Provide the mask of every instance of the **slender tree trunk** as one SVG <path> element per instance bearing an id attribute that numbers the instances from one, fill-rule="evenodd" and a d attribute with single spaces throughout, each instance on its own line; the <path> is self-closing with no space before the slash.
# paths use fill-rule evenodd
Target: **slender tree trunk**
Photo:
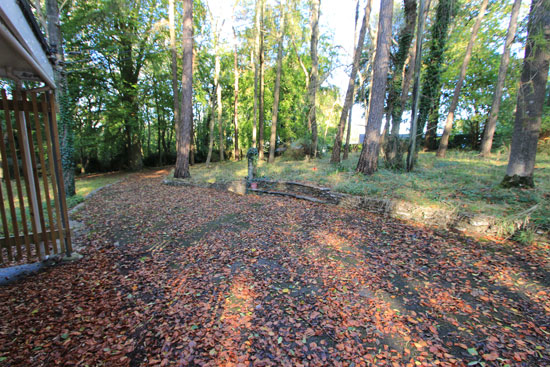
<path id="1" fill-rule="evenodd" d="M 254 115 L 252 135 L 252 143 L 253 147 L 257 148 L 257 138 L 258 116 L 258 111 L 259 87 L 258 83 L 259 77 L 259 62 L 260 28 L 260 9 L 264 0 L 256 0 L 255 7 L 255 32 L 254 55 L 254 99 L 253 103 Z"/>
<path id="2" fill-rule="evenodd" d="M 171 59 L 172 86 L 173 96 L 173 103 L 174 125 L 177 131 L 179 124 L 179 96 L 178 87 L 177 64 L 176 35 L 175 34 L 175 19 L 174 0 L 169 0 L 169 27 L 170 37 Z M 177 148 L 177 139 L 176 141 L 176 150 Z"/>
<path id="3" fill-rule="evenodd" d="M 270 142 L 268 163 L 273 163 L 275 159 L 275 155 L 277 131 L 278 113 L 279 109 L 280 87 L 281 74 L 282 70 L 283 52 L 283 44 L 285 21 L 285 16 L 284 11 L 285 7 L 284 0 L 282 0 L 280 4 L 280 20 L 281 18 L 280 28 L 278 36 L 277 67 L 276 72 L 276 76 L 274 90 L 274 96 L 272 112 L 272 120 Z"/>
<path id="4" fill-rule="evenodd" d="M 510 48 L 515 36 L 517 28 L 517 20 L 521 4 L 521 0 L 515 0 L 513 5 L 505 43 L 498 74 L 497 82 L 493 96 L 492 106 L 488 121 L 486 125 L 481 145 L 481 156 L 486 157 L 490 156 L 493 138 L 496 127 L 503 89 L 506 78 L 506 74 L 510 59 Z"/>
<path id="5" fill-rule="evenodd" d="M 312 0 L 310 23 L 311 29 L 310 52 L 311 60 L 312 64 L 311 68 L 308 95 L 308 127 L 311 131 L 312 141 L 312 145 L 310 154 L 315 158 L 317 154 L 318 134 L 318 130 L 316 118 L 316 94 L 318 87 L 318 54 L 319 26 L 320 4 L 320 0 Z"/>
<path id="6" fill-rule="evenodd" d="M 181 119 L 181 126 L 177 129 L 178 133 L 177 156 L 174 178 L 185 178 L 190 177 L 189 168 L 189 159 L 191 135 L 191 128 L 193 120 L 193 106 L 192 102 L 193 90 L 192 82 L 193 78 L 193 19 L 192 11 L 193 5 L 193 0 L 183 0 L 183 30 L 182 34 L 183 42 L 183 61 L 182 84 L 182 94 L 180 107 Z"/>
<path id="7" fill-rule="evenodd" d="M 343 158 L 341 159 L 345 160 L 348 159 L 349 155 L 350 147 L 350 141 L 352 117 L 353 103 L 350 107 L 350 110 L 348 116 L 348 122 L 346 136 L 346 141 L 344 149 Z"/>
<path id="8" fill-rule="evenodd" d="M 475 41 L 478 32 L 488 4 L 488 0 L 483 0 L 480 10 L 475 22 L 465 55 L 461 68 L 458 81 L 455 87 L 453 96 L 448 114 L 446 120 L 444 131 L 442 135 L 436 157 L 442 158 L 445 157 L 449 139 L 454 121 L 454 116 L 458 103 L 461 89 L 466 75 L 467 67 L 471 58 L 471 55 Z"/>
<path id="9" fill-rule="evenodd" d="M 265 76 L 264 43 L 264 34 L 263 30 L 264 26 L 264 21 L 265 1 L 262 1 L 262 4 L 260 12 L 260 30 L 259 59 L 259 103 L 258 101 L 259 115 L 258 113 L 259 119 L 258 123 L 259 125 L 259 137 L 258 142 L 259 160 L 264 160 L 264 144 L 265 112 L 264 100 L 265 94 L 265 89 L 264 80 Z"/>
<path id="10" fill-rule="evenodd" d="M 546 88 L 550 63 L 550 0 L 533 0 L 529 15 L 527 40 L 519 90 L 518 94 L 514 129 L 512 139 L 510 156 L 505 177 L 502 183 L 505 187 L 517 186 L 522 187 L 534 187 L 534 181 L 533 177 L 538 141 L 542 120 L 542 116 L 546 93 Z"/>
<path id="11" fill-rule="evenodd" d="M 215 107 L 214 99 L 214 95 L 210 95 L 210 106 L 209 127 L 209 139 L 208 152 L 206 162 L 207 167 L 210 164 L 212 155 L 214 139 L 214 132 L 215 118 L 214 105 Z"/>
<path id="12" fill-rule="evenodd" d="M 417 127 L 418 134 L 422 134 L 427 120 L 428 126 L 425 138 L 425 145 L 427 149 L 436 149 L 435 142 L 437 125 L 439 118 L 439 103 L 441 92 L 441 82 L 442 66 L 444 63 L 444 52 L 448 38 L 448 31 L 452 16 L 455 4 L 454 0 L 439 0 L 436 10 L 435 18 L 431 27 L 431 39 L 430 48 L 426 60 L 426 67 L 425 76 L 422 87 L 422 92 L 419 107 L 419 114 Z"/>
<path id="13" fill-rule="evenodd" d="M 47 22 L 47 27 L 50 45 L 54 52 L 55 58 L 54 77 L 57 88 L 56 91 L 56 98 L 59 109 L 59 134 L 62 171 L 66 197 L 70 197 L 75 195 L 74 166 L 74 143 L 73 120 L 70 107 L 70 97 L 68 92 L 66 76 L 64 66 L 65 62 L 64 58 L 63 37 L 60 25 L 59 9 L 57 0 L 46 0 Z"/>
<path id="14" fill-rule="evenodd" d="M 416 0 L 404 0 L 405 23 L 399 34 L 398 46 L 398 50 L 394 58 L 394 67 L 392 76 L 388 86 L 388 95 L 386 104 L 387 108 L 386 129 L 390 131 L 390 120 L 392 135 L 399 136 L 400 116 L 402 115 L 401 106 L 399 102 L 399 98 L 402 92 L 403 78 L 403 74 L 402 70 L 406 60 L 414 34 L 416 22 L 416 13 L 417 7 Z"/>
<path id="15" fill-rule="evenodd" d="M 426 18 L 424 15 L 425 11 L 424 0 L 420 0 L 420 7 L 418 15 L 415 58 L 414 69 L 413 101 L 412 103 L 411 116 L 410 141 L 406 167 L 408 172 L 412 171 L 416 154 L 417 144 L 416 145 L 417 129 L 417 125 L 419 117 L 418 108 L 419 110 L 420 96 L 420 76 L 422 61 L 422 49 L 424 26 Z M 428 0 L 428 5 L 429 7 L 430 0 Z"/>
<path id="16" fill-rule="evenodd" d="M 384 104 L 386 87 L 386 83 L 388 75 L 392 24 L 393 0 L 381 0 L 377 40 L 376 54 L 373 65 L 374 70 L 373 77 L 373 82 L 370 95 L 368 118 L 363 146 L 356 170 L 364 174 L 371 175 L 377 170 L 381 124 L 384 113 Z"/>
<path id="17" fill-rule="evenodd" d="M 215 70 L 216 100 L 216 117 L 218 126 L 219 140 L 219 149 L 220 161 L 224 161 L 224 137 L 223 124 L 222 111 L 221 86 L 219 81 L 220 67 L 220 58 L 219 51 L 218 48 L 216 52 L 215 65 Z"/>
<path id="18" fill-rule="evenodd" d="M 353 104 L 355 85 L 357 74 L 367 28 L 367 24 L 370 14 L 371 3 L 369 0 L 366 6 L 356 47 L 354 52 L 352 68 L 349 80 L 343 108 L 341 113 L 332 153 L 330 163 L 339 163 L 340 161 L 341 145 L 344 129 L 351 106 Z"/>
<path id="19" fill-rule="evenodd" d="M 240 160 L 239 151 L 239 138 L 238 115 L 238 111 L 239 89 L 239 80 L 238 57 L 237 40 L 235 28 L 233 28 L 234 44 L 234 112 L 233 116 L 234 130 L 234 158 L 236 161 Z"/>
<path id="20" fill-rule="evenodd" d="M 346 133 L 346 142 L 344 147 L 343 160 L 348 159 L 350 147 L 351 124 L 352 120 L 352 112 L 354 103 L 352 103 L 349 110 L 348 117 L 348 123 Z M 357 42 L 358 32 L 357 27 L 359 15 L 359 0 L 357 0 L 356 4 L 354 28 L 354 46 Z M 326 133 L 328 129 L 328 124 L 325 133 L 326 138 Z"/>

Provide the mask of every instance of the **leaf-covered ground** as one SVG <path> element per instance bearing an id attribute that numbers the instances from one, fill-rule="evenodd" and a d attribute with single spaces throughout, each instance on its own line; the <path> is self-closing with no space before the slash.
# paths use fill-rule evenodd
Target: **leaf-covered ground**
<path id="1" fill-rule="evenodd" d="M 91 231 L 80 240 L 85 258 L 79 262 L 57 266 L 12 285 L 0 288 L 0 366 L 309 366 L 493 365 L 550 366 L 550 269 L 548 247 L 482 243 L 449 234 L 440 234 L 362 212 L 275 197 L 243 196 L 207 189 L 160 185 L 167 171 L 152 171 L 134 175 L 117 185 L 106 188 L 85 204 L 79 215 Z"/>

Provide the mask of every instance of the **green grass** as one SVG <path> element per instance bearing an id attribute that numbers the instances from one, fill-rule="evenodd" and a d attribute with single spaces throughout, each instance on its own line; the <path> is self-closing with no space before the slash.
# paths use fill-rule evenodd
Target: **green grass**
<path id="1" fill-rule="evenodd" d="M 69 209 L 84 201 L 85 196 L 94 190 L 122 179 L 127 174 L 121 173 L 110 173 L 108 174 L 99 174 L 80 177 L 76 178 L 75 183 L 76 194 L 67 199 L 67 205 Z M 7 196 L 7 189 L 5 181 L 1 180 L 2 190 L 10 234 L 13 234 L 13 228 L 9 204 Z M 22 221 L 19 200 L 15 180 L 12 180 L 11 184 L 15 200 L 16 215 L 19 229 L 22 233 Z M 29 230 L 31 230 L 30 220 L 30 210 L 28 207 L 27 194 L 22 177 L 22 186 L 26 216 Z M 45 193 L 42 179 L 40 177 L 40 184 L 42 203 L 46 217 L 46 225 L 47 223 L 47 206 L 45 198 Z M 53 198 L 53 189 L 51 185 L 51 181 L 49 181 L 49 191 L 53 214 L 55 218 L 55 208 Z M 2 230 L 0 236 L 4 235 Z"/>
<path id="2" fill-rule="evenodd" d="M 272 166 L 264 162 L 259 162 L 258 175 L 269 179 L 304 182 L 329 187 L 339 192 L 360 195 L 367 195 L 380 198 L 405 200 L 422 205 L 461 210 L 476 214 L 484 214 L 501 218 L 504 223 L 516 219 L 524 219 L 526 210 L 532 225 L 536 228 L 546 230 L 550 229 L 550 155 L 546 153 L 538 154 L 535 172 L 535 190 L 505 189 L 499 186 L 504 176 L 507 162 L 507 154 L 496 154 L 490 158 L 481 158 L 474 152 L 450 151 L 445 159 L 436 159 L 434 153 L 420 153 L 418 163 L 414 172 L 406 173 L 385 169 L 381 160 L 377 173 L 369 177 L 355 172 L 359 153 L 352 153 L 349 159 L 338 165 L 329 164 L 329 157 L 313 160 L 290 161 L 279 158 Z M 203 164 L 194 165 L 191 169 L 191 181 L 197 183 L 222 183 L 244 178 L 247 174 L 246 161 L 230 162 L 215 163 L 208 167 Z"/>

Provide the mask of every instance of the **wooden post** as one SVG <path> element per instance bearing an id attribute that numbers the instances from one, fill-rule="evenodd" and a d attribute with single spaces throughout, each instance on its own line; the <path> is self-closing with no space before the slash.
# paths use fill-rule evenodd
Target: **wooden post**
<path id="1" fill-rule="evenodd" d="M 19 109 L 18 103 L 15 103 L 15 118 L 17 127 L 19 147 L 22 162 L 27 199 L 28 204 L 30 211 L 30 216 L 33 241 L 35 245 L 36 252 L 41 260 L 42 256 L 40 252 L 40 242 L 38 238 L 38 234 L 41 230 L 38 218 L 38 204 L 36 190 L 32 173 L 32 163 L 30 147 L 26 132 L 26 124 L 25 113 Z M 24 94 L 22 94 L 18 91 L 15 91 L 14 100 L 19 101 L 20 99 L 24 99 Z M 27 247 L 27 261 L 30 262 L 32 257 L 30 250 L 30 246 Z"/>
<path id="2" fill-rule="evenodd" d="M 45 159 L 45 154 L 43 146 L 43 141 L 37 101 L 37 95 L 33 91 L 32 96 L 33 112 L 34 116 L 38 150 L 42 174 L 42 179 L 45 197 L 48 216 L 49 228 L 51 235 L 52 246 L 54 255 L 58 253 L 57 244 L 57 240 L 52 209 L 49 189 L 48 176 L 48 171 Z M 44 122 L 47 118 L 47 114 L 43 114 Z M 44 127 L 48 126 L 45 122 Z"/>
<path id="3" fill-rule="evenodd" d="M 48 116 L 49 123 L 53 138 L 52 141 L 54 143 L 53 147 L 55 152 L 55 157 L 54 161 L 56 168 L 55 173 L 58 183 L 58 190 L 61 207 L 61 219 L 63 222 L 65 229 L 65 249 L 67 257 L 71 257 L 72 247 L 68 216 L 63 177 L 62 174 L 60 149 L 56 116 L 55 99 L 52 95 L 52 91 L 46 94 L 46 98 L 50 100 L 50 113 Z"/>

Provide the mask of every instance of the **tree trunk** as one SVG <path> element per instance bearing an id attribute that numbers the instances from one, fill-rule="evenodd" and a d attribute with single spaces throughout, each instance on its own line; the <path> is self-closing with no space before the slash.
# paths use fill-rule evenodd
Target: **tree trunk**
<path id="1" fill-rule="evenodd" d="M 278 116 L 280 92 L 280 83 L 282 67 L 283 51 L 283 43 L 285 20 L 285 16 L 284 11 L 285 7 L 284 0 L 282 0 L 280 4 L 280 20 L 281 18 L 280 28 L 278 36 L 277 67 L 276 72 L 276 76 L 274 90 L 274 96 L 272 112 L 272 120 L 270 142 L 268 163 L 273 163 L 275 159 L 276 139 L 277 124 Z"/>
<path id="2" fill-rule="evenodd" d="M 54 52 L 55 58 L 54 77 L 56 85 L 56 98 L 59 109 L 59 134 L 62 171 L 66 197 L 70 197 L 75 195 L 75 188 L 74 173 L 75 169 L 74 158 L 74 143 L 73 120 L 70 107 L 70 98 L 67 87 L 66 74 L 64 68 L 65 62 L 64 58 L 63 37 L 61 32 L 59 10 L 57 0 L 46 0 L 48 33 L 50 46 Z"/>
<path id="3" fill-rule="evenodd" d="M 353 104 L 350 106 L 350 110 L 348 116 L 348 122 L 346 136 L 346 141 L 344 149 L 343 158 L 341 159 L 345 160 L 348 159 L 349 155 L 350 147 L 351 124 L 352 120 L 352 116 Z"/>
<path id="4" fill-rule="evenodd" d="M 234 129 L 234 158 L 236 161 L 240 160 L 239 151 L 239 140 L 238 117 L 238 111 L 239 89 L 239 79 L 238 58 L 237 39 L 236 35 L 235 28 L 233 28 L 234 44 L 234 113 L 233 117 Z"/>
<path id="5" fill-rule="evenodd" d="M 193 105 L 192 103 L 193 89 L 192 83 L 193 79 L 193 19 L 192 11 L 193 5 L 193 0 L 183 0 L 183 30 L 182 34 L 183 42 L 183 61 L 182 84 L 182 94 L 180 107 L 181 117 L 181 124 L 177 131 L 179 132 L 178 137 L 177 159 L 174 174 L 174 178 L 185 178 L 190 177 L 189 168 L 189 157 L 191 136 L 190 136 L 193 117 Z"/>
<path id="6" fill-rule="evenodd" d="M 330 162 L 333 163 L 340 163 L 340 158 L 342 137 L 350 108 L 353 103 L 355 86 L 355 82 L 362 52 L 367 26 L 368 20 L 370 17 L 371 2 L 367 1 L 359 35 L 353 58 L 353 62 L 344 103 L 341 114 L 335 139 Z"/>
<path id="7" fill-rule="evenodd" d="M 533 177 L 538 140 L 541 126 L 543 109 L 546 95 L 546 87 L 550 62 L 550 0 L 534 0 L 531 5 L 529 16 L 525 54 L 518 95 L 514 128 L 512 139 L 510 156 L 505 177 L 502 183 L 505 187 L 515 186 L 524 187 L 534 187 Z"/>
<path id="8" fill-rule="evenodd" d="M 426 123 L 429 119 L 428 127 L 425 138 L 427 148 L 431 149 L 435 149 L 435 137 L 439 113 L 439 105 L 441 86 L 442 65 L 444 64 L 444 52 L 448 37 L 448 30 L 452 15 L 454 3 L 454 0 L 440 0 L 437 6 L 435 18 L 431 28 L 431 38 L 430 49 L 427 58 L 425 76 L 422 87 L 422 91 L 419 108 L 418 125 L 417 123 L 418 134 L 422 134 Z"/>
<path id="9" fill-rule="evenodd" d="M 219 79 L 220 71 L 220 60 L 219 49 L 216 49 L 215 66 L 215 75 L 216 97 L 216 118 L 218 126 L 219 140 L 219 148 L 220 162 L 224 160 L 224 136 L 223 125 L 222 110 L 221 87 Z"/>
<path id="10" fill-rule="evenodd" d="M 173 95 L 173 105 L 174 125 L 177 131 L 179 124 L 179 96 L 178 87 L 177 64 L 176 37 L 175 32 L 175 19 L 174 0 L 169 0 L 169 26 L 170 38 L 171 60 L 172 87 Z M 177 139 L 176 141 L 176 151 L 177 149 Z"/>
<path id="11" fill-rule="evenodd" d="M 215 121 L 214 108 L 215 104 L 214 101 L 214 97 L 212 94 L 210 97 L 210 106 L 209 127 L 209 141 L 208 152 L 206 162 L 207 167 L 210 164 L 212 155 L 214 139 L 214 129 Z M 215 83 L 216 85 L 216 80 Z"/>
<path id="12" fill-rule="evenodd" d="M 472 31 L 460 72 L 458 81 L 455 87 L 453 96 L 448 114 L 446 120 L 444 131 L 442 135 L 436 157 L 442 158 L 445 157 L 449 139 L 454 121 L 454 116 L 457 107 L 461 89 L 466 75 L 467 66 L 468 66 L 475 41 L 478 32 L 488 4 L 488 0 L 483 0 L 481 7 Z"/>
<path id="13" fill-rule="evenodd" d="M 513 5 L 508 29 L 498 74 L 497 82 L 493 96 L 491 111 L 485 129 L 481 145 L 481 156 L 486 157 L 490 156 L 493 138 L 496 127 L 501 100 L 503 87 L 506 79 L 506 74 L 510 59 L 510 47 L 515 37 L 517 26 L 517 20 L 521 4 L 521 0 L 515 0 Z"/>
<path id="14" fill-rule="evenodd" d="M 381 0 L 378 29 L 376 53 L 373 65 L 374 70 L 373 77 L 373 82 L 370 95 L 369 109 L 368 118 L 363 146 L 356 170 L 364 174 L 370 175 L 374 173 L 377 169 L 381 124 L 384 113 L 384 105 L 385 95 L 389 66 L 389 52 L 391 40 L 393 0 Z"/>
<path id="15" fill-rule="evenodd" d="M 417 7 L 416 0 L 404 0 L 404 7 L 405 23 L 399 34 L 398 45 L 398 49 L 394 59 L 394 67 L 392 76 L 388 86 L 388 95 L 386 104 L 387 108 L 386 129 L 390 131 L 390 120 L 392 135 L 397 137 L 399 133 L 400 117 L 402 115 L 401 106 L 399 102 L 399 98 L 402 92 L 403 76 L 402 70 L 406 60 L 414 34 L 416 22 L 416 13 Z"/>
<path id="16" fill-rule="evenodd" d="M 265 125 L 264 121 L 265 117 L 265 110 L 264 103 L 265 89 L 264 80 L 265 76 L 264 43 L 264 35 L 263 31 L 264 25 L 264 21 L 265 1 L 262 1 L 262 4 L 260 12 L 260 33 L 259 56 L 259 103 L 258 101 L 259 115 L 258 113 L 259 119 L 258 123 L 259 131 L 258 148 L 259 154 L 258 159 L 263 161 L 264 157 L 264 129 Z"/>
<path id="17" fill-rule="evenodd" d="M 308 92 L 308 127 L 311 131 L 312 141 L 311 151 L 310 154 L 315 158 L 317 154 L 318 132 L 316 117 L 316 94 L 318 87 L 318 50 L 317 52 L 319 37 L 319 26 L 320 4 L 320 0 L 312 0 L 311 5 L 311 9 L 310 24 L 311 28 L 310 53 L 312 66 L 311 67 L 310 78 Z"/>
<path id="18" fill-rule="evenodd" d="M 255 32 L 254 55 L 254 94 L 253 107 L 254 115 L 252 135 L 252 144 L 255 149 L 257 146 L 257 138 L 258 116 L 258 109 L 259 87 L 258 83 L 259 75 L 259 57 L 260 31 L 260 8 L 264 0 L 256 0 L 255 7 Z"/>
<path id="19" fill-rule="evenodd" d="M 424 0 L 420 0 L 420 7 L 418 15 L 418 20 L 416 42 L 415 60 L 414 67 L 413 99 L 411 113 L 410 143 L 407 158 L 406 170 L 409 172 L 413 170 L 416 153 L 417 143 L 416 145 L 417 129 L 417 125 L 419 117 L 418 109 L 420 100 L 420 76 L 422 61 L 422 48 L 425 19 L 424 15 L 425 11 Z M 428 0 L 428 7 L 431 0 Z"/>

